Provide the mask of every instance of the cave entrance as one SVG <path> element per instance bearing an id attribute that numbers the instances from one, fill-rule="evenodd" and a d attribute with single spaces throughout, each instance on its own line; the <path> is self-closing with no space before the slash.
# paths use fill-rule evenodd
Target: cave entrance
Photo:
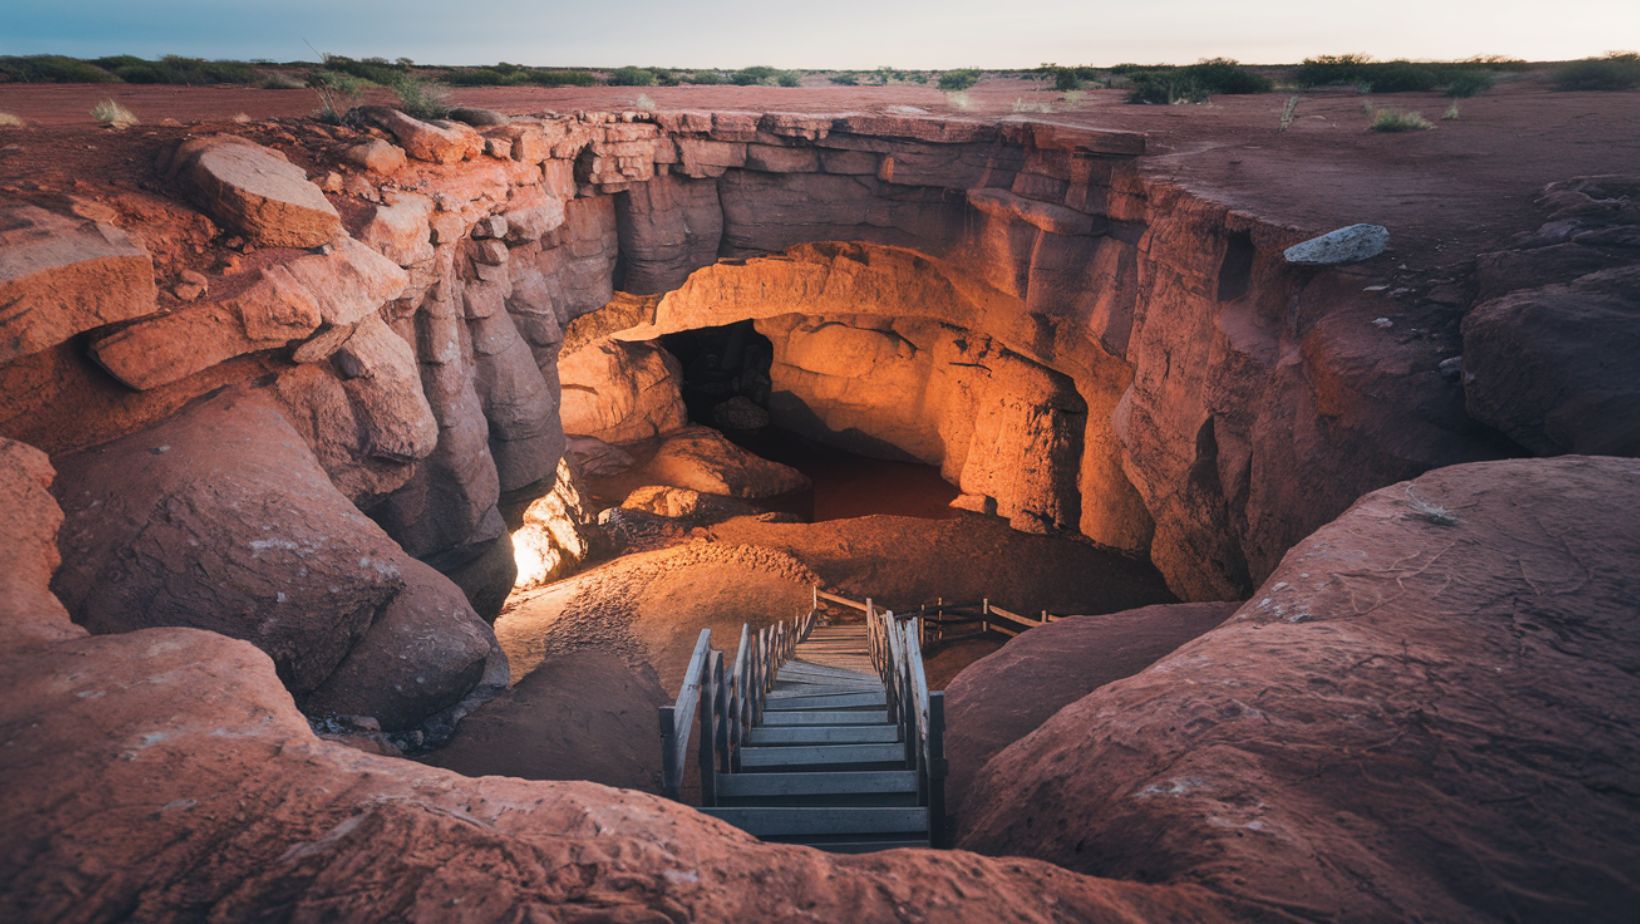
<path id="1" fill-rule="evenodd" d="M 950 503 L 959 491 L 942 477 L 939 466 L 906 459 L 905 454 L 885 444 L 881 452 L 866 454 L 829 442 L 814 430 L 800 402 L 774 392 L 770 369 L 776 352 L 770 340 L 756 329 L 753 321 L 747 320 L 721 326 L 697 328 L 662 336 L 660 345 L 677 359 L 683 372 L 679 390 L 691 422 L 716 428 L 737 445 L 760 456 L 796 468 L 813 483 L 809 489 L 758 502 L 762 505 L 815 522 L 881 514 L 940 520 L 957 515 Z"/>

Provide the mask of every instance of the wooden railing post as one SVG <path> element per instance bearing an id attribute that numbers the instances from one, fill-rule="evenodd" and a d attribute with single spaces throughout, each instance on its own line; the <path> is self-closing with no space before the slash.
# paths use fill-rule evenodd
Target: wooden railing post
<path id="1" fill-rule="evenodd" d="M 659 720 L 663 763 L 662 790 L 664 795 L 673 799 L 679 799 L 679 783 L 681 776 L 677 762 L 677 739 L 675 707 L 671 705 L 659 706 Z"/>
<path id="2" fill-rule="evenodd" d="M 715 785 L 716 763 L 715 750 L 718 738 L 717 717 L 717 697 L 722 679 L 722 655 L 720 651 L 713 650 L 708 653 L 699 703 L 699 729 L 700 737 L 698 759 L 700 779 L 701 805 L 706 806 L 716 806 L 716 789 Z"/>
<path id="3" fill-rule="evenodd" d="M 930 847 L 943 848 L 948 846 L 948 836 L 945 806 L 945 783 L 947 768 L 943 747 L 945 715 L 944 710 L 944 691 L 929 692 L 927 753 L 925 759 L 928 782 L 928 793 L 927 806 L 929 811 Z"/>

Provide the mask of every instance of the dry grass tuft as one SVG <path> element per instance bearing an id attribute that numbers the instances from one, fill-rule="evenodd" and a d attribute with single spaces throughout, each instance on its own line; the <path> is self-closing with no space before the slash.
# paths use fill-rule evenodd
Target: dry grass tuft
<path id="1" fill-rule="evenodd" d="M 23 127 L 27 124 L 22 118 L 14 114 L 5 112 L 0 112 L 0 127 Z"/>
<path id="2" fill-rule="evenodd" d="M 106 127 L 114 129 L 123 129 L 138 124 L 139 120 L 132 112 L 111 99 L 105 99 L 94 106 L 90 112 L 91 117 L 100 124 Z"/>

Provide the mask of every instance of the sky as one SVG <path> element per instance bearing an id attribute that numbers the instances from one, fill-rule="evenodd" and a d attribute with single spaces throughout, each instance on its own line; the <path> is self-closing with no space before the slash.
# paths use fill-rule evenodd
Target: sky
<path id="1" fill-rule="evenodd" d="M 1318 0 L 663 0 L 277 0 L 5 0 L 0 22 L 0 54 L 60 53 L 88 57 L 117 53 L 314 61 L 316 50 L 352 56 L 409 57 L 423 64 L 486 64 L 504 60 L 531 65 L 725 67 L 765 64 L 783 68 L 1025 68 L 1042 64 L 1188 63 L 1207 56 L 1228 56 L 1250 63 L 1289 63 L 1320 53 L 1365 52 L 1377 57 L 1454 58 L 1485 53 L 1552 61 L 1640 47 L 1640 0 L 1377 0 L 1372 4 Z"/>

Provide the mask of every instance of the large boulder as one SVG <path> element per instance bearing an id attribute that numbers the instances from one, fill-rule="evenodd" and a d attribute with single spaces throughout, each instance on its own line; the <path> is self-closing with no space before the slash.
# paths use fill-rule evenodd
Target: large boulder
<path id="1" fill-rule="evenodd" d="M 649 438 L 683 427 L 688 418 L 680 393 L 681 369 L 676 359 L 659 345 L 639 342 L 601 341 L 567 352 L 559 359 L 558 370 L 563 394 L 561 414 L 565 433 L 574 436 L 589 436 L 614 445 Z"/>
<path id="2" fill-rule="evenodd" d="M 959 844 L 970 849 L 1047 859 L 1070 868 L 1161 884 L 1202 886 L 1232 899 L 1307 917 L 1352 920 L 1419 919 L 1620 920 L 1631 916 L 1640 845 L 1630 834 L 1640 823 L 1631 770 L 1640 759 L 1640 700 L 1632 694 L 1640 662 L 1640 620 L 1635 620 L 1640 549 L 1640 460 L 1566 457 L 1457 465 L 1374 492 L 1293 549 L 1265 584 L 1230 620 L 1138 674 L 1095 690 L 992 759 L 968 790 Z"/>
<path id="3" fill-rule="evenodd" d="M 1640 264 L 1588 274 L 1569 282 L 1517 291 L 1477 304 L 1464 319 L 1462 367 L 1467 408 L 1474 417 L 1496 428 L 1537 454 L 1580 453 L 1640 456 Z"/>
<path id="4" fill-rule="evenodd" d="M 693 426 L 676 431 L 665 438 L 653 456 L 641 467 L 640 482 L 695 490 L 703 493 L 750 499 L 765 498 L 803 489 L 809 486 L 809 480 L 794 468 L 759 457 L 732 443 L 718 431 L 707 427 Z"/>
<path id="5" fill-rule="evenodd" d="M 397 110 L 380 107 L 369 107 L 364 111 L 371 120 L 392 134 L 397 142 L 412 159 L 439 164 L 449 164 L 477 156 L 484 151 L 484 139 L 472 128 L 462 123 L 450 121 L 427 122 L 413 118 Z"/>
<path id="6" fill-rule="evenodd" d="M 236 136 L 222 135 L 186 141 L 172 157 L 171 167 L 203 210 L 222 225 L 258 243 L 271 246 L 317 247 L 341 233 L 340 216 L 318 187 L 309 180 L 305 172 L 275 151 Z"/>
<path id="7" fill-rule="evenodd" d="M 61 459 L 56 492 L 68 518 L 59 540 L 65 556 L 53 586 L 77 622 L 96 633 L 116 633 L 157 626 L 201 627 L 250 641 L 269 654 L 298 703 L 319 709 L 377 716 L 396 729 L 455 703 L 476 681 L 490 655 L 488 629 L 445 581 L 413 560 L 335 489 L 303 440 L 270 399 L 232 390 L 201 402 L 163 423 L 114 442 Z M 361 676 L 360 660 L 378 670 Z"/>
<path id="8" fill-rule="evenodd" d="M 112 225 L 59 215 L 33 206 L 18 206 L 0 209 L 0 307 L 0 364 L 43 350 L 87 330 L 153 313 L 156 302 L 153 262 L 147 250 Z"/>
<path id="9" fill-rule="evenodd" d="M 1135 674 L 1182 645 L 1220 624 L 1240 606 L 1235 601 L 1154 605 L 1098 616 L 1068 616 L 1023 634 L 962 670 L 946 688 L 948 777 L 946 802 L 953 812 L 961 816 L 963 800 L 974 778 L 994 755 L 1031 732 L 1065 706 L 1107 684 Z"/>

